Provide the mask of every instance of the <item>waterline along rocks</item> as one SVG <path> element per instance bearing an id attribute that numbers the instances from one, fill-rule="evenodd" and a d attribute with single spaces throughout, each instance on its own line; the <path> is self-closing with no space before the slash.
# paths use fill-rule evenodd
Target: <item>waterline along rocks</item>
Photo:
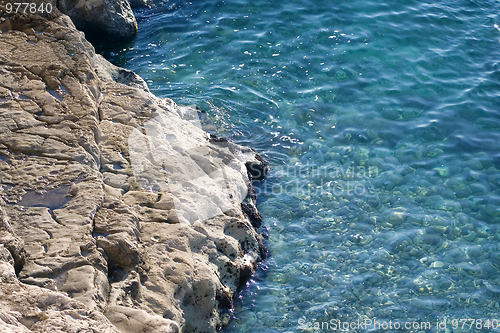
<path id="1" fill-rule="evenodd" d="M 227 323 L 234 293 L 254 271 L 255 265 L 266 253 L 255 227 L 260 216 L 255 207 L 255 195 L 250 182 L 257 169 L 267 174 L 266 162 L 252 150 L 209 135 L 201 129 L 194 108 L 177 106 L 172 100 L 158 98 L 150 93 L 144 81 L 132 72 L 116 67 L 94 52 L 93 47 L 75 27 L 70 18 L 54 7 L 50 14 L 9 13 L 5 3 L 0 3 L 0 272 L 0 330 L 8 332 L 216 332 Z"/>

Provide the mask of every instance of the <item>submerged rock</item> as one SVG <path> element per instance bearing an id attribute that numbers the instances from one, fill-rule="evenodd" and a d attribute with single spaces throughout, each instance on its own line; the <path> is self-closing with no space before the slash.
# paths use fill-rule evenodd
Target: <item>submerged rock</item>
<path id="1" fill-rule="evenodd" d="M 12 331 L 66 331 L 66 327 L 103 332 L 217 332 L 228 319 L 221 313 L 231 307 L 233 295 L 254 271 L 256 264 L 266 253 L 255 228 L 254 216 L 259 216 L 246 165 L 264 163 L 253 150 L 222 140 L 214 140 L 170 99 L 160 99 L 152 95 L 143 81 L 133 73 L 117 68 L 97 54 L 67 16 L 58 14 L 46 19 L 36 15 L 16 15 L 0 23 L 0 216 L 0 326 Z M 245 204 L 253 204 L 250 210 L 245 209 Z"/>

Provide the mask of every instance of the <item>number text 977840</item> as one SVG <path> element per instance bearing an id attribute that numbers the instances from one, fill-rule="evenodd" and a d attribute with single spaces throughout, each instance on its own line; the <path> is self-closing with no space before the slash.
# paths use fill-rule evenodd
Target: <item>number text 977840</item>
<path id="1" fill-rule="evenodd" d="M 41 4 L 33 3 L 21 3 L 17 2 L 15 3 L 7 3 L 5 8 L 8 14 L 15 13 L 29 13 L 34 14 L 51 13 L 53 9 L 52 3 L 39 3 Z"/>

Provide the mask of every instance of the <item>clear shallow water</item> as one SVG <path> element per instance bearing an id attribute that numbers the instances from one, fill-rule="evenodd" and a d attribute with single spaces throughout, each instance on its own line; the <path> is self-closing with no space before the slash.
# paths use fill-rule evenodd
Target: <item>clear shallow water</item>
<path id="1" fill-rule="evenodd" d="M 500 319 L 500 37 L 497 1 L 359 1 L 325 2 L 320 0 L 276 2 L 239 0 L 229 1 L 162 2 L 157 8 L 138 10 L 139 33 L 134 43 L 118 53 L 103 52 L 109 59 L 142 75 L 156 95 L 173 98 L 178 104 L 195 104 L 207 111 L 219 134 L 255 148 L 270 160 L 273 169 L 266 182 L 257 186 L 271 256 L 239 296 L 227 332 L 312 332 L 305 323 L 328 322 L 322 331 L 334 331 L 332 321 L 350 322 L 370 320 L 382 322 L 430 322 L 433 328 L 400 329 L 409 332 L 446 332 L 435 324 L 447 317 L 449 332 L 500 331 L 486 325 Z M 473 328 L 451 320 L 476 319 Z M 367 325 L 350 331 L 366 332 L 375 328 Z"/>

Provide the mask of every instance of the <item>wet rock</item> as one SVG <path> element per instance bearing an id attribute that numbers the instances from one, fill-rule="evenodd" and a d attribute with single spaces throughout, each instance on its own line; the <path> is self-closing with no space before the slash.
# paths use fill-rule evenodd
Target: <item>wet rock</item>
<path id="1" fill-rule="evenodd" d="M 257 154 L 255 154 L 255 161 L 249 161 L 245 163 L 245 165 L 250 176 L 250 180 L 262 180 L 266 178 L 269 171 L 269 164 L 264 158 Z"/>
<path id="2" fill-rule="evenodd" d="M 399 225 L 403 223 L 405 219 L 405 214 L 404 210 L 397 208 L 399 209 L 395 209 L 385 212 L 384 214 L 387 220 L 391 225 L 395 226 Z"/>
<path id="3" fill-rule="evenodd" d="M 445 266 L 445 264 L 441 261 L 437 261 L 433 262 L 429 267 L 432 268 L 441 268 Z"/>

